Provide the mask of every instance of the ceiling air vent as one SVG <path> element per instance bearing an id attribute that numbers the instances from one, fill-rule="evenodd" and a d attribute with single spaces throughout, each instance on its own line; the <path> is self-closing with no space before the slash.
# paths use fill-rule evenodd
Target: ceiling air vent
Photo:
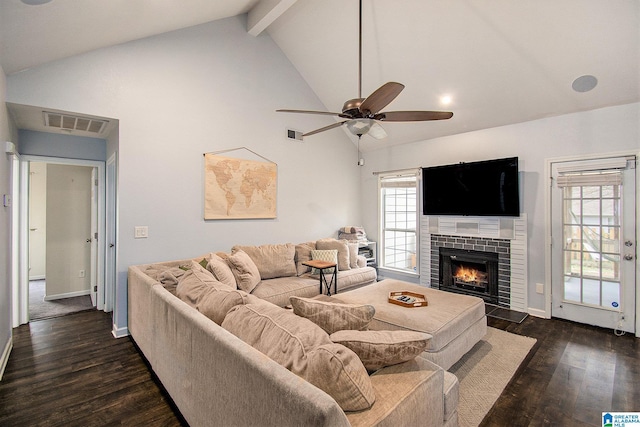
<path id="1" fill-rule="evenodd" d="M 86 117 L 76 116 L 65 114 L 48 112 L 44 112 L 44 116 L 45 126 L 70 131 L 80 131 L 98 134 L 102 133 L 106 128 L 108 121 Z"/>

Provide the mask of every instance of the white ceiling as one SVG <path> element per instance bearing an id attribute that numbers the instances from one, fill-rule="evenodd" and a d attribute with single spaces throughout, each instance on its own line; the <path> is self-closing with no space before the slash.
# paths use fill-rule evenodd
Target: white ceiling
<path id="1" fill-rule="evenodd" d="M 420 123 L 383 123 L 389 137 L 380 141 L 367 137 L 362 138 L 363 149 L 430 139 L 435 137 L 516 123 L 563 114 L 640 101 L 640 1 L 636 0 L 363 0 L 363 77 L 362 96 L 366 96 L 387 81 L 402 82 L 407 88 L 384 110 L 449 110 L 455 112 L 452 120 Z M 264 27 L 330 111 L 340 111 L 345 101 L 358 96 L 358 0 L 55 0 L 42 6 L 28 6 L 17 0 L 1 0 L 0 5 L 0 63 L 7 74 L 87 51 L 239 14 L 250 12 L 248 30 L 255 35 Z M 592 91 L 581 93 L 572 90 L 573 79 L 586 74 L 595 76 L 599 83 Z M 439 104 L 442 95 L 450 95 L 454 101 L 448 107 Z M 289 114 L 290 127 L 296 128 L 296 114 Z M 282 105 L 282 108 L 307 109 L 306 105 Z M 327 126 L 334 119 L 327 116 Z"/>

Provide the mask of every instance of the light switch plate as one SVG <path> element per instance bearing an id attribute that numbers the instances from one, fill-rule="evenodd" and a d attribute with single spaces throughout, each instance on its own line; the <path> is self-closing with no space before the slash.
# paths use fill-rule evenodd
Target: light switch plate
<path id="1" fill-rule="evenodd" d="M 134 238 L 138 239 L 139 238 L 148 238 L 148 226 L 135 226 L 134 229 Z"/>

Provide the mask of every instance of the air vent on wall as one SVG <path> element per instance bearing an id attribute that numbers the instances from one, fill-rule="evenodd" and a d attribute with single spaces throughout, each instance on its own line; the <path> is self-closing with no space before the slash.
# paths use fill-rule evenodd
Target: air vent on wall
<path id="1" fill-rule="evenodd" d="M 47 112 L 43 112 L 44 116 L 45 126 L 70 131 L 79 131 L 88 132 L 96 134 L 101 134 L 106 128 L 108 121 L 86 117 L 76 116 L 66 114 Z"/>

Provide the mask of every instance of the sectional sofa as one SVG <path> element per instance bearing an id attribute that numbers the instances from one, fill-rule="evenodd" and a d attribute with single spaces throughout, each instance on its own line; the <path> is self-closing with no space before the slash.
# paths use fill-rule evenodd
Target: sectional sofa
<path id="1" fill-rule="evenodd" d="M 329 304 L 331 310 L 343 310 L 341 316 L 331 316 L 333 323 L 347 322 L 333 332 L 286 307 L 292 300 L 314 306 L 319 290 L 318 279 L 302 265 L 307 256 L 318 247 L 318 241 L 297 245 L 236 246 L 230 253 L 214 253 L 191 259 L 129 267 L 129 332 L 182 414 L 192 427 L 209 425 L 340 426 L 400 425 L 457 426 L 457 378 L 421 355 L 430 337 L 416 332 L 393 333 L 362 331 L 373 316 L 373 307 L 354 304 Z M 392 349 L 383 358 L 377 353 L 370 359 L 331 339 L 340 334 L 373 334 L 377 345 Z M 343 255 L 339 273 L 339 289 L 352 288 L 375 282 L 375 270 L 357 263 L 344 265 L 351 260 Z M 325 239 L 319 247 L 337 245 L 335 239 Z"/>

